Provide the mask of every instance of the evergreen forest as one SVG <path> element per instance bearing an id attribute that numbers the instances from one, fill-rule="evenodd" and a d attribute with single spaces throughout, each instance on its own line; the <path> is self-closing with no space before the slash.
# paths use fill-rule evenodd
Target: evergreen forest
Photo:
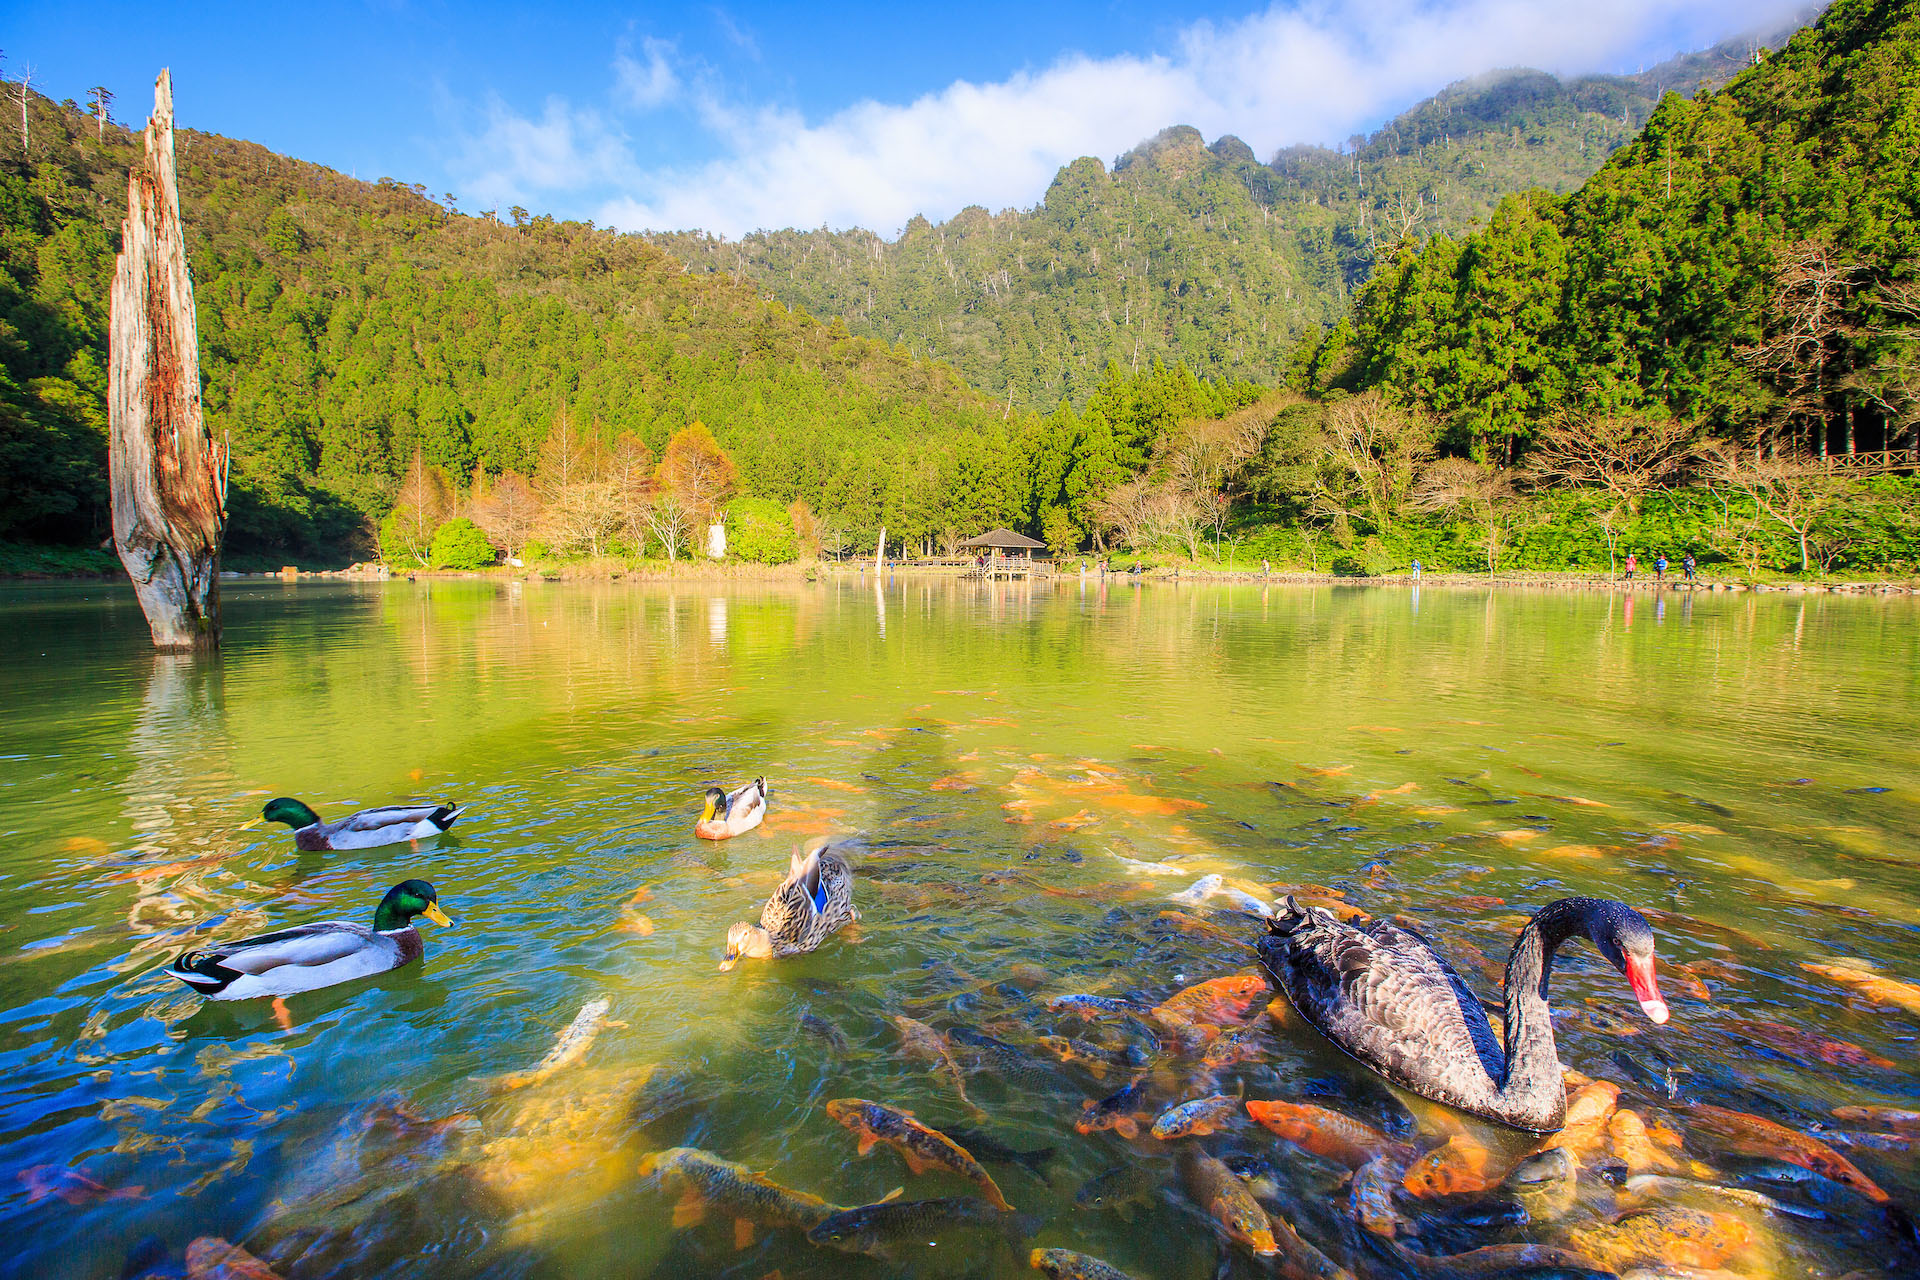
<path id="1" fill-rule="evenodd" d="M 865 231 L 636 235 L 514 210 L 462 212 L 457 200 L 393 178 L 367 183 L 236 140 L 181 130 L 178 153 L 210 428 L 231 442 L 229 561 L 481 565 L 499 557 L 689 556 L 720 520 L 737 555 L 766 562 L 891 547 L 925 555 L 1000 524 L 1040 537 L 1055 551 L 1371 573 L 1402 567 L 1597 569 L 1656 546 L 1755 573 L 1910 571 L 1920 560 L 1920 492 L 1901 459 L 1920 446 L 1920 18 L 1910 0 L 1842 0 L 1777 48 L 1740 40 L 1630 76 L 1570 80 L 1514 69 L 1455 85 L 1341 149 L 1291 148 L 1262 162 L 1244 143 L 1174 126 L 1109 164 L 1088 156 L 1064 167 L 1038 207 L 911 222 L 893 242 Z M 112 122 L 104 102 L 57 102 L 26 92 L 20 130 L 0 136 L 0 538 L 13 548 L 98 546 L 105 535 L 105 308 L 137 133 Z"/>

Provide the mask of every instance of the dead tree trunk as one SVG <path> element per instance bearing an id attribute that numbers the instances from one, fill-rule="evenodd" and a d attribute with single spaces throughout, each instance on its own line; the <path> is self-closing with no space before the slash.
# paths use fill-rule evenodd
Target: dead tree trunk
<path id="1" fill-rule="evenodd" d="M 214 648 L 220 639 L 218 573 L 224 523 L 228 450 L 211 439 L 203 419 L 194 303 L 181 230 L 176 183 L 170 74 L 163 71 L 156 84 L 154 113 L 145 130 L 145 155 L 130 171 L 128 205 L 111 297 L 109 369 L 109 459 L 114 541 L 150 626 L 154 644 L 161 649 Z"/>

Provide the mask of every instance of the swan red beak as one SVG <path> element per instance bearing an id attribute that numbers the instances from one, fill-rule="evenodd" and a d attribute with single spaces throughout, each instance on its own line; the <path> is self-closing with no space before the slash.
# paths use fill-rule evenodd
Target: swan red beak
<path id="1" fill-rule="evenodd" d="M 1625 974 L 1636 998 L 1649 1020 L 1656 1024 L 1663 1024 L 1669 1019 L 1669 1009 L 1660 992 L 1655 974 L 1654 957 L 1650 953 L 1646 958 L 1626 957 Z"/>

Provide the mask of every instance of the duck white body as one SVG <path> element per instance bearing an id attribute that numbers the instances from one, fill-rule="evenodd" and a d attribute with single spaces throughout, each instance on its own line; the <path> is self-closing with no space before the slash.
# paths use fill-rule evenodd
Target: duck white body
<path id="1" fill-rule="evenodd" d="M 708 790 L 702 817 L 696 822 L 695 834 L 701 838 L 715 840 L 741 835 L 758 827 L 764 819 L 766 811 L 767 785 L 764 777 L 759 777 L 730 793 L 723 792 L 717 787 Z"/>

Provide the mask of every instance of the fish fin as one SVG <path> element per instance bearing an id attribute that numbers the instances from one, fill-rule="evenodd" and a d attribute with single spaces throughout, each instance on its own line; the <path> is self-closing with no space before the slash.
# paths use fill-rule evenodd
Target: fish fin
<path id="1" fill-rule="evenodd" d="M 1138 1125 L 1135 1120 L 1130 1117 L 1119 1119 L 1113 1126 L 1114 1130 L 1129 1140 L 1138 1138 L 1139 1130 Z"/>
<path id="2" fill-rule="evenodd" d="M 672 1226 L 677 1229 L 697 1225 L 705 1220 L 707 1209 L 706 1203 L 696 1192 L 688 1191 L 674 1205 L 672 1211 Z"/>
<path id="3" fill-rule="evenodd" d="M 857 1155 L 864 1157 L 869 1154 L 878 1141 L 869 1134 L 862 1134 L 857 1137 Z"/>
<path id="4" fill-rule="evenodd" d="M 887 1203 L 902 1197 L 904 1193 L 904 1185 L 891 1190 L 874 1203 L 879 1204 Z"/>
<path id="5" fill-rule="evenodd" d="M 745 1250 L 751 1246 L 755 1238 L 755 1229 L 754 1224 L 751 1220 L 744 1218 L 736 1218 L 733 1223 L 734 1245 L 736 1251 Z"/>
<path id="6" fill-rule="evenodd" d="M 903 1151 L 902 1155 L 910 1173 L 919 1176 L 938 1166 L 910 1151 Z"/>
<path id="7" fill-rule="evenodd" d="M 1215 1131 L 1215 1127 L 1210 1122 L 1203 1120 L 1193 1124 L 1189 1131 L 1189 1136 L 1197 1137 L 1210 1135 Z"/>

